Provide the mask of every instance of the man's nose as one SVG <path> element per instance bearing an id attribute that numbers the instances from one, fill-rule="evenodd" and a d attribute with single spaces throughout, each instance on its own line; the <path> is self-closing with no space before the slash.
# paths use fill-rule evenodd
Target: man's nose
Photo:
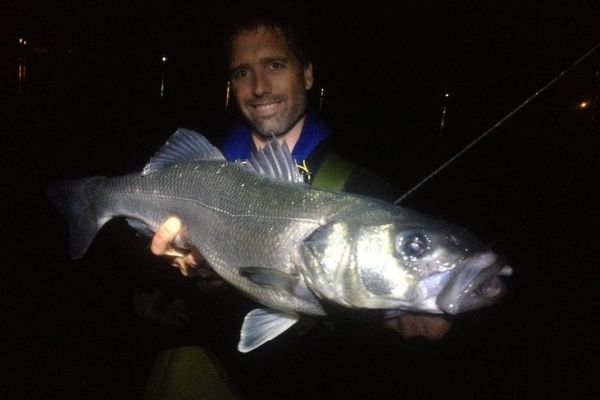
<path id="1" fill-rule="evenodd" d="M 261 72 L 255 74 L 253 82 L 253 92 L 255 96 L 261 96 L 270 93 L 271 89 L 271 84 L 270 80 L 266 74 Z"/>

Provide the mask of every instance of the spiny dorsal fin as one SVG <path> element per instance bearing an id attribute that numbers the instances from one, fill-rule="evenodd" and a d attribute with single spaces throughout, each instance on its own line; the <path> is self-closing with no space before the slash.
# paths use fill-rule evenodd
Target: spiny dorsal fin
<path id="1" fill-rule="evenodd" d="M 145 166 L 142 172 L 142 176 L 159 170 L 168 165 L 187 161 L 200 160 L 224 160 L 225 158 L 218 148 L 214 146 L 203 136 L 197 132 L 184 128 L 178 128 L 175 132 Z"/>
<path id="2" fill-rule="evenodd" d="M 304 182 L 302 177 L 286 143 L 281 144 L 274 136 L 272 139 L 268 141 L 265 147 L 252 155 L 251 159 L 244 163 L 247 169 L 258 174 L 282 181 L 295 182 Z"/>
<path id="3" fill-rule="evenodd" d="M 298 315 L 289 314 L 273 310 L 262 308 L 251 310 L 245 317 L 241 331 L 240 340 L 238 347 L 239 352 L 246 353 L 275 338 L 295 324 L 299 319 Z"/>

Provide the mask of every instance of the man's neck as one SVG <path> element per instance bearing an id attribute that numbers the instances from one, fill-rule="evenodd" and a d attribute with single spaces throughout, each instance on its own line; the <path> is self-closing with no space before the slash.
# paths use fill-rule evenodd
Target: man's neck
<path id="1" fill-rule="evenodd" d="M 285 142 L 291 152 L 298 141 L 300 137 L 304 123 L 306 117 L 304 115 L 289 131 L 278 137 L 279 143 Z M 252 134 L 252 139 L 256 149 L 260 150 L 265 146 L 268 139 L 258 135 L 253 131 Z"/>

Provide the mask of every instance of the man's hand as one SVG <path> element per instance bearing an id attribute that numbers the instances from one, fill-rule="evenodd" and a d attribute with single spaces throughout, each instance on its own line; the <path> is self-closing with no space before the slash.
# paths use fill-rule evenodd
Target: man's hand
<path id="1" fill-rule="evenodd" d="M 401 316 L 384 320 L 384 326 L 385 326 L 400 333 L 402 337 L 406 339 L 421 336 L 431 340 L 439 340 L 449 331 L 451 324 L 448 320 L 443 317 L 435 315 L 413 314 L 406 314 Z"/>
<path id="2" fill-rule="evenodd" d="M 170 261 L 172 266 L 178 268 L 183 276 L 196 276 L 203 279 L 198 286 L 207 287 L 221 286 L 224 282 L 208 264 L 196 248 L 189 245 L 185 239 L 185 231 L 182 227 L 181 222 L 178 217 L 170 217 L 159 227 L 154 236 L 151 245 L 151 251 L 156 255 L 162 256 L 166 258 Z"/>

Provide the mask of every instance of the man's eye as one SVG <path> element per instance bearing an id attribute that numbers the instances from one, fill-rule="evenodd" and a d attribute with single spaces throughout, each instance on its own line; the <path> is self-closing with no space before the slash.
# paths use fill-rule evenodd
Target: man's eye
<path id="1" fill-rule="evenodd" d="M 269 66 L 274 70 L 279 70 L 284 68 L 286 66 L 282 63 L 278 62 L 274 62 Z"/>
<path id="2" fill-rule="evenodd" d="M 248 71 L 246 70 L 237 70 L 232 74 L 232 78 L 236 80 L 242 79 L 248 75 Z"/>

